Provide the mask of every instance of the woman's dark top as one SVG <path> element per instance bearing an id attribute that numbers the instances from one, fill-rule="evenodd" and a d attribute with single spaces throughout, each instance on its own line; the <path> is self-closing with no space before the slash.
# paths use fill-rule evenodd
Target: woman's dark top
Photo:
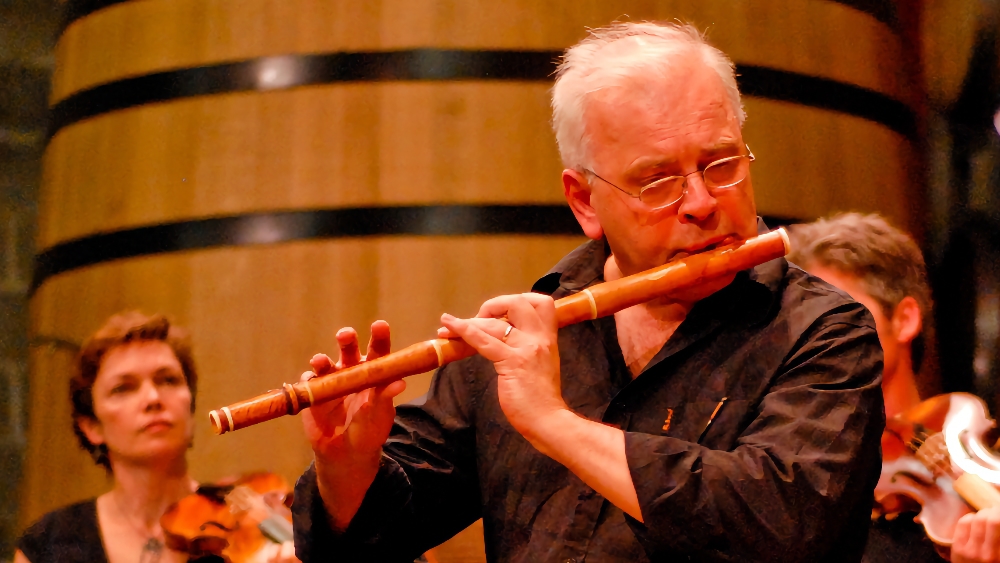
<path id="1" fill-rule="evenodd" d="M 101 537 L 97 516 L 96 499 L 89 499 L 48 513 L 26 530 L 20 539 L 17 547 L 31 563 L 96 563 L 108 561 Z"/>
<path id="2" fill-rule="evenodd" d="M 96 499 L 92 499 L 49 512 L 26 530 L 20 539 L 17 547 L 31 563 L 107 563 L 108 559 L 104 548 L 97 515 Z M 195 559 L 189 559 L 189 563 L 217 563 L 224 560 L 217 556 L 208 556 Z"/>

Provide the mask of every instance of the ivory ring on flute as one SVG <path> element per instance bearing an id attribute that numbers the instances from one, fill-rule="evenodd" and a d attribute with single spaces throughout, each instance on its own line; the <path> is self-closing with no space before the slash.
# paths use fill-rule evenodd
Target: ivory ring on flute
<path id="1" fill-rule="evenodd" d="M 219 434 L 223 432 L 220 419 L 216 410 L 212 410 L 209 414 L 213 424 L 213 426 L 219 430 Z"/>
<path id="2" fill-rule="evenodd" d="M 444 356 L 442 348 L 439 339 L 435 339 L 431 341 L 437 355 L 438 367 L 444 366 L 444 360 Z"/>
<path id="3" fill-rule="evenodd" d="M 791 243 L 787 231 L 783 228 L 779 228 L 777 231 L 784 245 L 784 248 L 786 255 L 791 252 Z"/>
<path id="4" fill-rule="evenodd" d="M 514 327 L 512 325 L 508 325 L 508 326 L 501 340 L 501 342 L 506 342 L 510 334 Z"/>
<path id="5" fill-rule="evenodd" d="M 235 426 L 231 412 L 228 406 L 224 406 L 220 408 L 224 414 L 225 414 L 229 424 L 229 431 L 235 430 Z"/>
<path id="6" fill-rule="evenodd" d="M 302 383 L 306 390 L 307 394 L 309 398 L 309 403 L 311 407 L 315 402 L 314 396 L 310 384 L 310 380 L 306 380 L 302 382 Z"/>
<path id="7" fill-rule="evenodd" d="M 289 409 L 289 414 L 295 414 L 299 412 L 299 402 L 294 387 L 288 383 L 284 383 L 283 388 L 286 394 L 287 400 L 290 404 L 288 405 Z"/>
<path id="8" fill-rule="evenodd" d="M 595 298 L 589 288 L 585 288 L 582 292 L 587 295 L 589 301 L 591 313 L 591 319 L 598 319 L 598 310 Z"/>

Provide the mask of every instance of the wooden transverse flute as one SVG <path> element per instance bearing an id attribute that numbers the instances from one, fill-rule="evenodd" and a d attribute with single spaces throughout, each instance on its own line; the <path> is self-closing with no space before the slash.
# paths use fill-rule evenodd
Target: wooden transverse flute
<path id="1" fill-rule="evenodd" d="M 559 328 L 613 314 L 620 310 L 702 284 L 708 280 L 724 277 L 786 255 L 791 250 L 788 236 L 783 228 L 741 242 L 686 257 L 649 270 L 609 282 L 593 285 L 577 293 L 554 301 Z M 250 399 L 211 411 L 209 415 L 214 431 L 221 434 L 287 415 L 293 415 L 310 406 L 342 397 L 368 388 L 385 385 L 408 376 L 423 373 L 475 354 L 475 350 L 460 339 L 434 339 L 415 344 L 385 356 L 306 381 L 290 384 Z"/>

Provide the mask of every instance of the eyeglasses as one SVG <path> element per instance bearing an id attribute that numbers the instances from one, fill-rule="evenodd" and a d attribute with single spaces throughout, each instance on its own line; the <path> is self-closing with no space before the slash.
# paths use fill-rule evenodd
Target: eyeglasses
<path id="1" fill-rule="evenodd" d="M 714 161 L 702 169 L 685 175 L 678 175 L 657 179 L 641 187 L 638 196 L 610 182 L 589 169 L 583 171 L 601 180 L 631 197 L 639 199 L 645 205 L 653 209 L 662 209 L 678 203 L 687 193 L 689 176 L 700 173 L 709 192 L 714 195 L 737 185 L 745 179 L 749 172 L 750 164 L 755 158 L 747 145 L 748 154 L 728 157 Z"/>

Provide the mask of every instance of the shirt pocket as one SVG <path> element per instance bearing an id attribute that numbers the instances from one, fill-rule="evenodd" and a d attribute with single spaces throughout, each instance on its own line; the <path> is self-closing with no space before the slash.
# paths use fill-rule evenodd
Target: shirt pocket
<path id="1" fill-rule="evenodd" d="M 642 424 L 645 428 L 634 428 L 635 431 L 670 437 L 689 442 L 700 443 L 702 438 L 710 434 L 719 417 L 727 408 L 729 401 L 721 398 L 717 401 L 697 401 L 681 403 L 666 408 L 660 413 L 660 417 L 646 421 Z"/>

